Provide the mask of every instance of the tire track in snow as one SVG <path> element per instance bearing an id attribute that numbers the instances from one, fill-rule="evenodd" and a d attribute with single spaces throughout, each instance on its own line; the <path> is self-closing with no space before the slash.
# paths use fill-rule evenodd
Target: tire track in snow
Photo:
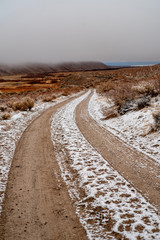
<path id="1" fill-rule="evenodd" d="M 107 163 L 87 141 L 80 132 L 75 121 L 75 110 L 77 105 L 91 93 L 89 91 L 88 93 L 71 102 L 62 108 L 52 117 L 51 128 L 52 141 L 56 147 L 56 155 L 62 174 L 62 176 L 68 187 L 69 194 L 76 204 L 76 210 L 82 224 L 86 230 L 89 239 L 159 239 L 159 225 L 160 219 L 154 207 L 144 199 L 142 195 L 137 192 L 124 178 Z"/>
<path id="2" fill-rule="evenodd" d="M 50 107 L 52 107 L 68 98 L 66 97 L 59 97 L 61 98 L 57 98 L 54 102 L 46 103 L 39 102 L 35 104 L 31 111 L 16 112 L 12 113 L 12 115 L 11 119 L 7 120 L 0 121 L 0 216 L 2 210 L 3 202 L 5 195 L 6 187 L 8 179 L 8 175 L 12 164 L 12 161 L 16 147 L 17 144 L 22 135 L 26 128 L 30 125 L 33 120 L 39 116 L 42 112 L 46 110 Z"/>
<path id="3" fill-rule="evenodd" d="M 13 115 L 10 120 L 2 121 L 0 123 L 0 216 L 2 210 L 3 202 L 5 195 L 6 187 L 8 179 L 8 175 L 12 164 L 12 161 L 16 147 L 17 144 L 22 135 L 25 130 L 33 120 L 37 117 L 45 110 L 50 107 L 56 105 L 56 101 L 55 103 L 44 103 L 42 104 L 38 103 L 33 107 L 32 111 L 26 112 L 13 113 Z"/>

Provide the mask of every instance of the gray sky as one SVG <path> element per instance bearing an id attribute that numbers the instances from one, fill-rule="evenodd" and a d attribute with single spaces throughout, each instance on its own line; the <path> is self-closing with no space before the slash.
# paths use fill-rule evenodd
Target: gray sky
<path id="1" fill-rule="evenodd" d="M 49 63 L 55 62 L 92 60 L 99 61 L 160 61 L 160 0 L 0 0 L 0 63 L 44 62 Z"/>

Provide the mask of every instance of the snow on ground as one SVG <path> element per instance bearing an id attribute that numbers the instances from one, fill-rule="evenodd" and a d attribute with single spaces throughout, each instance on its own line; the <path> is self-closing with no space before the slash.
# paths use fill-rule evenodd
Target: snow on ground
<path id="1" fill-rule="evenodd" d="M 53 102 L 47 103 L 37 102 L 31 111 L 17 112 L 12 112 L 12 115 L 10 120 L 4 120 L 0 121 L 0 213 L 1 215 L 3 201 L 7 182 L 9 171 L 11 166 L 12 160 L 16 146 L 16 144 L 24 131 L 31 122 L 46 109 L 66 99 L 66 97 L 61 97 Z"/>
<path id="2" fill-rule="evenodd" d="M 148 131 L 150 127 L 154 122 L 152 115 L 153 109 L 160 108 L 160 98 L 157 98 L 157 101 L 153 100 L 151 106 L 138 111 L 129 112 L 122 116 L 121 116 L 107 120 L 102 120 L 104 117 L 101 110 L 105 107 L 111 107 L 110 103 L 104 98 L 99 96 L 95 91 L 89 103 L 89 113 L 98 123 L 100 125 L 116 135 L 132 147 L 133 147 L 149 156 L 159 163 L 160 163 L 160 132 L 153 132 L 144 136 L 146 131 Z"/>
<path id="3" fill-rule="evenodd" d="M 160 239 L 159 231 L 160 219 L 154 207 L 144 199 L 142 195 L 137 192 L 123 177 L 108 164 L 87 141 L 80 132 L 75 121 L 75 108 L 90 92 L 69 103 L 63 107 L 52 117 L 51 128 L 52 141 L 56 147 L 56 155 L 62 174 L 62 176 L 68 187 L 69 194 L 76 204 L 76 211 L 82 224 L 86 230 L 89 239 L 95 240 L 118 239 Z"/>

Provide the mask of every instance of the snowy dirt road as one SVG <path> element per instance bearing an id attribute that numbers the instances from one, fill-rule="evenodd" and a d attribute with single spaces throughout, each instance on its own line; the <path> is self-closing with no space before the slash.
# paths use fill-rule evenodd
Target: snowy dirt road
<path id="1" fill-rule="evenodd" d="M 40 117 L 33 121 L 23 134 L 17 146 L 10 171 L 4 204 L 0 222 L 0 240 L 39 240 L 76 239 L 87 239 L 85 231 L 81 225 L 77 216 L 75 213 L 75 209 L 70 200 L 66 186 L 61 178 L 61 176 L 54 152 L 53 145 L 51 141 L 50 126 L 50 121 L 51 115 L 55 113 L 57 109 L 66 104 L 70 99 L 53 107 L 44 112 Z"/>
<path id="2" fill-rule="evenodd" d="M 32 123 L 22 137 L 17 147 L 9 177 L 5 202 L 1 220 L 0 231 L 1 240 L 19 239 L 38 240 L 71 240 L 69 239 L 80 240 L 90 239 L 94 240 L 115 239 L 160 239 L 159 229 L 160 219 L 158 213 L 157 188 L 158 174 L 154 168 L 154 164 L 141 155 L 129 149 L 118 139 L 112 135 L 106 137 L 106 132 L 88 115 L 88 103 L 91 92 L 89 92 L 68 102 L 62 103 L 48 110 Z M 140 161 L 144 164 L 148 164 L 145 171 L 136 164 Z M 51 126 L 51 135 L 52 143 L 50 139 L 50 124 Z M 143 181 L 141 185 L 146 185 L 141 187 L 139 181 Z"/>

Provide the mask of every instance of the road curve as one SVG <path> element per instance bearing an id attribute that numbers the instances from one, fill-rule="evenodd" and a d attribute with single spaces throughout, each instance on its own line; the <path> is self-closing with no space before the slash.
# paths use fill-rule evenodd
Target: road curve
<path id="1" fill-rule="evenodd" d="M 107 160 L 110 165 L 116 170 L 127 180 L 145 197 L 154 205 L 155 205 L 158 210 L 160 210 L 160 201 L 159 203 L 160 195 L 160 184 L 159 173 L 160 169 L 154 161 L 145 155 L 135 150 L 131 149 L 122 141 L 111 133 L 105 129 L 99 126 L 97 122 L 89 115 L 88 108 L 88 104 L 92 93 L 88 97 L 79 104 L 76 110 L 76 122 L 79 128 L 83 135 L 88 141 L 100 154 L 103 158 Z"/>
<path id="2" fill-rule="evenodd" d="M 153 161 L 144 155 L 132 150 L 119 139 L 99 126 L 89 115 L 88 110 L 88 104 L 91 94 L 90 96 L 79 104 L 77 108 L 75 102 L 69 103 L 74 97 L 47 110 L 30 125 L 24 133 L 17 146 L 14 157 L 9 177 L 3 211 L 0 223 L 0 240 L 41 240 L 83 240 L 88 239 L 84 228 L 82 227 L 76 214 L 76 206 L 69 196 L 66 185 L 62 179 L 60 169 L 56 157 L 56 153 L 60 155 L 73 176 L 72 180 L 77 182 L 77 186 L 82 186 L 79 189 L 80 202 L 79 209 L 84 215 L 84 208 L 88 209 L 89 217 L 87 220 L 87 225 L 95 225 L 101 233 L 101 235 L 108 234 L 116 239 L 120 239 L 123 225 L 119 225 L 118 232 L 113 231 L 118 224 L 114 221 L 114 210 L 111 203 L 107 200 L 105 207 L 95 207 L 93 197 L 88 197 L 88 191 L 85 192 L 85 186 L 93 185 L 98 183 L 105 186 L 114 179 L 116 174 L 111 174 L 115 169 L 125 178 L 130 182 L 153 204 L 158 208 L 158 201 L 159 197 L 158 186 L 159 188 L 158 170 Z M 81 181 L 79 172 L 80 166 L 84 168 L 86 163 L 86 168 L 95 174 L 88 175 L 88 181 Z M 52 114 L 58 118 L 52 118 L 52 127 L 57 125 L 57 132 L 52 131 L 52 141 L 54 137 L 62 149 L 57 148 L 51 141 L 50 126 L 50 119 Z M 105 172 L 107 178 L 102 181 L 100 177 L 105 167 L 110 169 Z M 98 169 L 93 167 L 93 162 L 96 163 L 102 162 L 102 166 Z M 126 210 L 120 214 L 120 222 L 124 222 L 125 213 Z M 75 155 L 77 168 L 73 169 L 73 155 Z M 79 129 L 75 126 L 74 111 L 72 108 L 76 108 L 76 121 Z M 105 192 L 97 189 L 97 193 L 101 197 Z M 105 160 L 100 160 L 101 156 L 93 151 L 96 149 Z M 113 166 L 113 170 L 107 165 L 105 159 Z M 149 214 L 153 214 L 152 209 L 148 208 Z M 137 208 L 141 200 L 131 199 L 137 201 Z M 142 229 L 138 228 L 135 230 L 141 233 Z M 127 224 L 125 231 L 130 231 Z M 65 106 L 61 110 L 57 112 L 61 106 Z M 117 177 L 119 182 L 115 184 L 120 184 L 120 177 Z M 123 181 L 121 185 L 129 185 Z M 113 184 L 115 195 L 117 190 Z M 96 181 L 92 182 L 93 177 L 96 177 Z M 119 204 L 115 199 L 113 204 Z M 142 215 L 136 209 L 136 214 Z M 90 239 L 99 239 L 99 236 Z M 88 141 L 93 147 L 88 146 Z M 63 137 L 66 131 L 66 139 Z M 117 185 L 119 189 L 124 187 Z M 122 194 L 124 197 L 129 195 Z M 148 222 L 144 223 L 147 227 Z M 73 146 L 73 140 L 76 146 Z M 72 150 L 73 154 L 68 150 Z M 158 231 L 155 227 L 154 231 Z M 104 227 L 105 232 L 102 231 Z M 71 108 L 71 114 L 69 110 Z M 145 217 L 144 221 L 147 221 Z"/>
<path id="3" fill-rule="evenodd" d="M 65 184 L 60 176 L 60 171 L 54 153 L 54 147 L 50 135 L 50 121 L 51 115 L 55 113 L 58 109 L 73 99 L 72 98 L 51 108 L 44 112 L 41 116 L 34 120 L 24 133 L 21 138 L 16 149 L 9 176 L 4 205 L 0 223 L 0 240 L 26 240 L 69 240 L 74 239 L 78 240 L 87 239 L 85 230 L 82 227 L 76 214 L 74 205 L 70 198 Z"/>

